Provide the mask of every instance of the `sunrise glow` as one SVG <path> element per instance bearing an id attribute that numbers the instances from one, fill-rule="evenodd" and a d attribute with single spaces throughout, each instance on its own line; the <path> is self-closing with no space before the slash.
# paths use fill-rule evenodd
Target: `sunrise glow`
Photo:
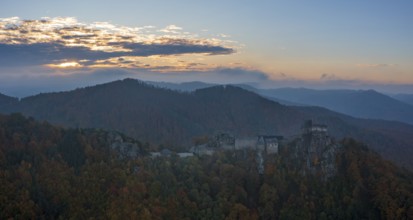
<path id="1" fill-rule="evenodd" d="M 65 63 L 55 64 L 49 64 L 46 66 L 53 68 L 78 68 L 83 66 L 77 62 L 63 62 Z"/>

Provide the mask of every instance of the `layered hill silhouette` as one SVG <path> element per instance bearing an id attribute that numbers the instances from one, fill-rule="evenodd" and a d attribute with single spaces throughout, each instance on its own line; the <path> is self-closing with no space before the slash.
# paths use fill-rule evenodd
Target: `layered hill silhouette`
<path id="1" fill-rule="evenodd" d="M 391 97 L 372 90 L 316 90 L 300 88 L 281 88 L 279 89 L 260 89 L 262 90 L 257 89 L 256 92 L 262 95 L 277 99 L 286 100 L 295 103 L 307 105 L 324 107 L 334 111 L 349 115 L 356 117 L 371 119 L 380 119 L 398 121 L 413 124 L 413 106 Z"/>
<path id="2" fill-rule="evenodd" d="M 289 88 L 267 89 L 260 89 L 247 84 L 238 84 L 234 85 L 261 95 L 266 98 L 288 106 L 317 106 L 326 108 L 338 112 L 355 117 L 370 119 L 379 119 L 396 121 L 413 124 L 413 95 L 407 94 L 386 95 L 373 90 L 318 90 L 302 88 Z M 160 82 L 148 82 L 159 87 L 167 88 L 179 91 L 193 91 L 198 89 L 211 87 L 215 85 L 201 82 L 172 83 Z"/>
<path id="3" fill-rule="evenodd" d="M 137 80 L 126 79 L 124 80 L 65 92 L 41 94 L 21 99 L 13 104 L 9 104 L 0 108 L 3 113 L 19 112 L 37 119 L 49 121 L 53 123 L 70 127 L 95 128 L 101 128 L 120 131 L 139 140 L 171 146 L 191 146 L 194 137 L 214 134 L 218 132 L 227 132 L 237 136 L 253 136 L 259 134 L 275 134 L 289 137 L 299 133 L 303 121 L 310 119 L 327 124 L 330 134 L 337 138 L 352 137 L 365 142 L 384 156 L 400 165 L 413 168 L 413 163 L 408 156 L 413 154 L 413 126 L 401 123 L 376 120 L 357 119 L 321 108 L 313 107 L 288 107 L 262 97 L 252 92 L 233 86 L 218 86 L 201 89 L 191 92 L 179 92 L 153 86 Z"/>
<path id="4" fill-rule="evenodd" d="M 392 97 L 400 101 L 404 102 L 413 106 L 413 94 L 394 94 L 396 95 L 392 95 Z"/>
<path id="5" fill-rule="evenodd" d="M 202 89 L 210 87 L 217 86 L 217 84 L 206 83 L 198 81 L 186 82 L 179 83 L 163 82 L 149 81 L 145 81 L 145 83 L 156 86 L 157 87 L 170 89 L 178 91 L 183 91 L 190 92 L 194 91 L 198 89 Z"/>

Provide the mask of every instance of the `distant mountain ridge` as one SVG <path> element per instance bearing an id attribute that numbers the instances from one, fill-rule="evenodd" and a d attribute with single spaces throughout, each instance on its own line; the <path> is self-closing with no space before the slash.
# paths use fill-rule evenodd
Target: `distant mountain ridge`
<path id="1" fill-rule="evenodd" d="M 331 110 L 356 117 L 371 119 L 381 119 L 398 121 L 413 124 L 413 106 L 400 101 L 388 96 L 372 90 L 316 90 L 300 88 L 281 88 L 279 89 L 266 89 L 257 90 L 257 93 L 266 96 L 276 98 L 306 105 L 318 106 L 327 108 Z"/>
<path id="2" fill-rule="evenodd" d="M 266 98 L 280 103 L 284 105 L 293 106 L 318 106 L 355 117 L 370 119 L 377 119 L 390 120 L 413 124 L 413 95 L 409 94 L 386 95 L 373 90 L 318 90 L 303 88 L 288 88 L 266 89 L 262 89 L 246 84 L 235 84 L 234 86 L 243 88 L 261 95 Z M 197 89 L 210 87 L 215 85 L 201 82 L 171 83 L 164 83 L 148 82 L 163 88 L 167 88 L 180 91 L 193 91 Z"/>
<path id="3" fill-rule="evenodd" d="M 0 108 L 1 113 L 20 112 L 26 115 L 65 126 L 87 128 L 91 127 L 120 131 L 139 140 L 171 146 L 190 146 L 193 138 L 198 136 L 211 135 L 217 132 L 229 132 L 237 136 L 253 136 L 259 134 L 272 134 L 290 136 L 299 133 L 303 121 L 310 119 L 326 124 L 329 128 L 329 132 L 335 137 L 340 138 L 350 136 L 366 142 L 386 158 L 392 160 L 401 165 L 413 168 L 413 163 L 410 158 L 413 153 L 413 126 L 401 123 L 373 120 L 357 119 L 321 108 L 313 107 L 291 107 L 282 105 L 264 98 L 256 94 L 234 86 L 216 86 L 197 90 L 193 92 L 178 92 L 149 85 L 141 81 L 130 79 L 118 81 L 66 92 L 48 93 L 24 98 L 12 105 Z"/>
<path id="4" fill-rule="evenodd" d="M 194 91 L 198 89 L 201 89 L 211 87 L 219 85 L 217 84 L 206 83 L 198 81 L 186 82 L 179 83 L 161 82 L 149 81 L 145 81 L 145 83 L 161 88 L 165 88 L 174 90 L 181 91 L 189 92 Z"/>
<path id="5" fill-rule="evenodd" d="M 396 95 L 392 95 L 390 96 L 400 101 L 404 102 L 413 106 L 413 94 L 394 94 Z"/>
<path id="6" fill-rule="evenodd" d="M 207 88 L 215 86 L 219 86 L 221 84 L 216 84 L 206 83 L 198 81 L 184 82 L 180 83 L 160 82 L 149 81 L 145 81 L 145 83 L 156 86 L 156 87 L 169 89 L 177 91 L 192 92 L 196 90 L 201 89 Z M 257 88 L 248 84 L 228 84 L 230 85 L 242 88 L 249 91 L 259 94 L 260 94 L 261 90 L 262 89 L 257 89 Z M 284 105 L 298 105 L 296 106 L 303 105 L 303 104 L 296 103 L 285 100 L 279 99 L 274 97 L 263 95 L 266 98 Z"/>

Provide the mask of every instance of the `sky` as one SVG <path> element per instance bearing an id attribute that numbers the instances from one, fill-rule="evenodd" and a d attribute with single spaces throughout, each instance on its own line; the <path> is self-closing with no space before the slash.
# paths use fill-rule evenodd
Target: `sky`
<path id="1" fill-rule="evenodd" d="M 263 88 L 288 87 L 304 87 L 320 89 L 373 89 L 388 93 L 413 93 L 413 5 L 413 1 L 407 0 L 353 0 L 343 1 L 321 0 L 264 1 L 230 0 L 191 1 L 179 0 L 174 1 L 90 0 L 1 0 L 0 7 L 0 93 L 20 97 L 41 92 L 60 91 L 126 78 L 135 78 L 144 80 L 176 82 L 201 81 L 212 83 L 250 83 Z"/>

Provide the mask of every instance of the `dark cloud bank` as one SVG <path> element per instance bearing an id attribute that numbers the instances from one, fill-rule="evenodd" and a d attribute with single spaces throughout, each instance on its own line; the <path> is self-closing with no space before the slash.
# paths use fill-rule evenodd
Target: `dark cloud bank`
<path id="1" fill-rule="evenodd" d="M 189 43 L 191 42 L 184 43 L 180 40 L 180 44 L 170 44 L 172 45 L 156 44 L 146 45 L 141 43 L 125 44 L 126 48 L 131 49 L 131 52 L 115 52 L 95 51 L 85 47 L 70 47 L 55 43 L 42 43 L 23 45 L 22 44 L 18 45 L 0 44 L 0 65 L 4 67 L 7 66 L 24 66 L 48 64 L 63 60 L 88 60 L 92 62 L 94 61 L 123 56 L 140 56 L 163 55 L 176 55 L 190 53 L 204 53 L 212 55 L 225 54 L 229 54 L 235 51 L 232 49 L 219 46 L 203 45 L 194 45 Z"/>

